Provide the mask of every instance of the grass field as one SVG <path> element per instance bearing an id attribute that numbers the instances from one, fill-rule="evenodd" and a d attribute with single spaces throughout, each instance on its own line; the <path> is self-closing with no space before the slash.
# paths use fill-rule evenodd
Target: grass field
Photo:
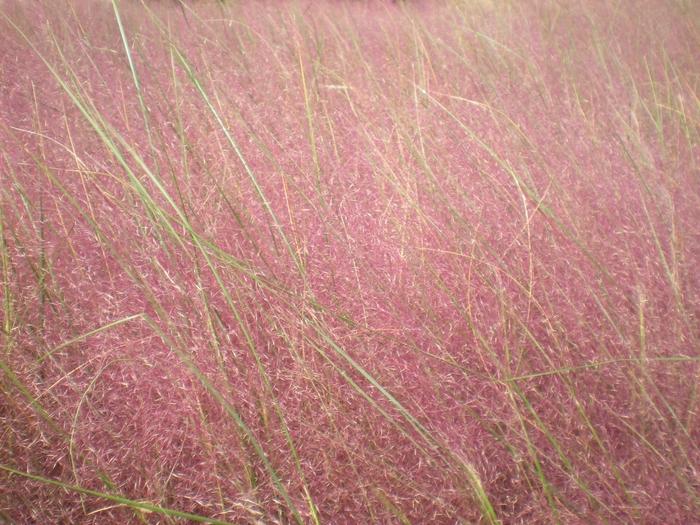
<path id="1" fill-rule="evenodd" d="M 0 523 L 35 524 L 319 523 L 690 524 L 700 519 L 700 5 L 692 0 L 624 0 L 280 1 L 0 0 Z"/>

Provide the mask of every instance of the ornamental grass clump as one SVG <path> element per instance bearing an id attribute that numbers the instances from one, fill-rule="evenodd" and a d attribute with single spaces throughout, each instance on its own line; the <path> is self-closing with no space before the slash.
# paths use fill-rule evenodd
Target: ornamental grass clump
<path id="1" fill-rule="evenodd" d="M 699 333 L 700 295 L 700 95 L 700 9 L 695 3 L 648 0 L 638 4 L 485 1 L 403 2 L 173 2 L 70 0 L 59 2 L 0 1 L 0 254 L 2 343 L 0 359 L 0 519 L 11 523 L 692 523 L 700 513 Z"/>

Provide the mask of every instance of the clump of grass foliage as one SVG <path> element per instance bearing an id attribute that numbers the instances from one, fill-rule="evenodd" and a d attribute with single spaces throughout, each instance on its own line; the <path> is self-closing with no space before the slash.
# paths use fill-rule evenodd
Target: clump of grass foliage
<path id="1" fill-rule="evenodd" d="M 1 0 L 0 5 L 0 258 L 2 327 L 0 361 L 0 520 L 12 523 L 692 523 L 700 514 L 700 271 L 700 2 L 645 0 L 639 2 L 482 0 L 281 2 L 90 0 Z"/>

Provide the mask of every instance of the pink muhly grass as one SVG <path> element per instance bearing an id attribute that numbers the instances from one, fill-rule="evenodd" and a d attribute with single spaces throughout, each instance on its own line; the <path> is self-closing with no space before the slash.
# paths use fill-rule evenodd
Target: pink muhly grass
<path id="1" fill-rule="evenodd" d="M 700 12 L 693 2 L 644 1 L 643 6 L 548 2 L 165 2 L 68 0 L 64 3 L 6 0 L 0 3 L 0 259 L 3 346 L 0 361 L 0 520 L 19 523 L 691 523 L 700 513 L 698 395 L 700 207 L 698 62 Z"/>

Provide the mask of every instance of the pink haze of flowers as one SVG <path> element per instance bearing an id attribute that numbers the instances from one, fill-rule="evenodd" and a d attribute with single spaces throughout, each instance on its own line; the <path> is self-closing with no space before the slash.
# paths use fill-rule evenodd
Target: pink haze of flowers
<path id="1" fill-rule="evenodd" d="M 700 515 L 699 329 L 700 299 L 700 4 L 690 1 L 588 2 L 486 0 L 430 2 L 185 2 L 2 0 L 0 4 L 0 245 L 3 344 L 0 365 L 0 523 L 217 523 L 693 523 Z"/>

